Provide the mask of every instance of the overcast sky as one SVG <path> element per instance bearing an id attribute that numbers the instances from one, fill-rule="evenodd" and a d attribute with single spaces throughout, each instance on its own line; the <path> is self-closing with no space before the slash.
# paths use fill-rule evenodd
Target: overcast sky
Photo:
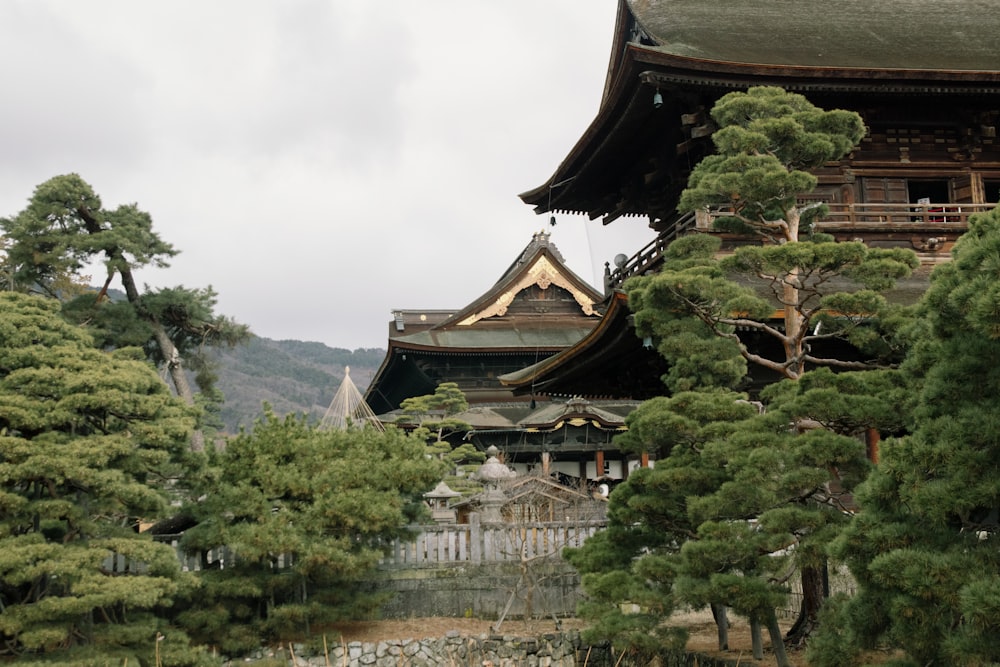
<path id="1" fill-rule="evenodd" d="M 143 0 L 4 0 L 0 5 L 0 217 L 22 211 L 35 186 L 54 176 L 76 171 L 98 192 L 107 208 L 134 202 L 151 214 L 159 235 L 182 252 L 166 270 L 141 270 L 139 280 L 152 286 L 214 287 L 220 296 L 217 311 L 249 325 L 256 334 L 270 338 L 320 341 L 337 348 L 385 347 L 392 309 L 458 309 L 488 289 L 547 221 L 516 196 L 545 182 L 596 115 L 609 57 L 616 0 Z M 604 263 L 620 252 L 631 254 L 653 237 L 644 219 L 622 219 L 607 227 L 581 216 L 562 215 L 551 235 L 573 271 L 599 288 Z"/>

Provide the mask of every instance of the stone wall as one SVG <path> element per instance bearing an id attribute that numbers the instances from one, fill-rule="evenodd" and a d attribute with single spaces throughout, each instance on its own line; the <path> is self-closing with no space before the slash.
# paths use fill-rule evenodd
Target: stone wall
<path id="1" fill-rule="evenodd" d="M 302 645 L 294 645 L 289 649 L 260 652 L 253 656 L 221 662 L 224 667 L 261 663 L 271 665 L 282 664 L 297 667 L 428 667 L 436 666 L 460 667 L 571 667 L 584 662 L 578 654 L 582 650 L 579 634 L 574 631 L 527 638 L 508 636 L 499 637 L 482 635 L 465 638 L 455 631 L 445 637 L 433 639 L 386 641 L 375 643 L 356 642 L 328 647 L 325 653 L 311 653 Z"/>
<path id="2" fill-rule="evenodd" d="M 324 652 L 310 652 L 302 645 L 293 645 L 288 649 L 260 651 L 256 655 L 239 659 L 222 661 L 222 667 L 259 664 L 263 667 L 391 667 L 647 667 L 652 664 L 658 667 L 760 667 L 761 663 L 741 656 L 734 659 L 712 657 L 684 651 L 665 651 L 653 658 L 638 659 L 628 655 L 615 654 L 608 646 L 587 646 L 582 643 L 578 632 L 544 634 L 538 637 L 488 636 L 464 637 L 455 632 L 437 639 L 386 641 L 375 643 L 354 642 L 329 648 Z"/>

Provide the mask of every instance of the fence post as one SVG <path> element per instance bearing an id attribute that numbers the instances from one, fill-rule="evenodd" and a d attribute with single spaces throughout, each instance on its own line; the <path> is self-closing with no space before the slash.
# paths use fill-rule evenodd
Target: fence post
<path id="1" fill-rule="evenodd" d="M 478 565 L 482 563 L 482 539 L 480 517 L 478 513 L 471 513 L 469 517 L 470 543 L 470 560 L 473 565 Z"/>

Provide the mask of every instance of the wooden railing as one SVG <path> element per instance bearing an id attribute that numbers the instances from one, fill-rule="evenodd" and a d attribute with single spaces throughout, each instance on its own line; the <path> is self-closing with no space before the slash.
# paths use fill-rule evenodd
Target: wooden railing
<path id="1" fill-rule="evenodd" d="M 997 204 L 945 203 L 913 204 L 909 203 L 856 203 L 850 204 L 835 203 L 827 204 L 828 214 L 815 222 L 816 230 L 863 229 L 867 231 L 877 231 L 888 228 L 895 230 L 922 231 L 943 229 L 963 231 L 967 228 L 969 215 L 991 210 Z M 727 215 L 728 211 L 722 208 L 698 212 L 695 228 L 705 231 L 710 230 L 715 219 Z"/>
<path id="2" fill-rule="evenodd" d="M 883 231 L 964 233 L 968 226 L 968 220 L 971 215 L 992 210 L 998 204 L 946 203 L 912 204 L 868 203 L 839 204 L 827 204 L 829 213 L 815 223 L 815 230 L 827 232 L 850 230 L 872 232 Z M 722 208 L 690 213 L 678 218 L 675 224 L 624 262 L 622 266 L 607 270 L 605 277 L 605 293 L 619 287 L 630 277 L 643 274 L 657 267 L 667 247 L 676 238 L 692 231 L 711 231 L 715 219 L 729 214 Z"/>
<path id="3" fill-rule="evenodd" d="M 605 293 L 609 294 L 611 290 L 619 287 L 630 277 L 641 275 L 655 267 L 669 244 L 679 237 L 695 229 L 696 225 L 696 213 L 687 213 L 679 218 L 666 230 L 628 259 L 619 267 L 612 268 L 607 265 L 605 277 Z"/>
<path id="4" fill-rule="evenodd" d="M 234 552 L 227 547 L 223 547 L 210 550 L 204 554 L 188 554 L 183 551 L 180 545 L 182 534 L 156 534 L 153 539 L 157 542 L 170 545 L 174 550 L 180 563 L 182 571 L 200 571 L 206 566 L 215 569 L 221 569 L 232 563 L 234 559 Z M 119 554 L 108 555 L 101 565 L 106 572 L 118 574 L 143 574 L 149 569 L 146 565 L 137 561 L 126 558 Z M 279 567 L 286 567 L 286 562 L 284 557 L 279 557 Z"/>

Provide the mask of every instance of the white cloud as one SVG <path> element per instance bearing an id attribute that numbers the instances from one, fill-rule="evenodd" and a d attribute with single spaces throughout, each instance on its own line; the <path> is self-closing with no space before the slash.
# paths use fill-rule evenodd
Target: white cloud
<path id="1" fill-rule="evenodd" d="M 459 308 L 488 288 L 548 219 L 535 215 L 516 195 L 545 182 L 596 114 L 608 61 L 616 2 L 443 0 L 360 3 L 343 0 L 239 1 L 34 0 L 0 4 L 0 57 L 18 65 L 0 71 L 6 104 L 0 106 L 0 177 L 0 216 L 19 212 L 37 183 L 73 170 L 89 182 L 109 206 L 133 201 L 152 214 L 159 235 L 182 251 L 167 270 L 143 270 L 138 278 L 153 285 L 215 286 L 220 310 L 268 337 L 319 340 L 342 348 L 384 346 L 391 308 Z M 619 252 L 631 253 L 652 236 L 642 220 L 621 220 L 607 228 L 579 217 L 561 216 L 552 238 L 577 274 L 598 284 L 603 264 Z"/>

